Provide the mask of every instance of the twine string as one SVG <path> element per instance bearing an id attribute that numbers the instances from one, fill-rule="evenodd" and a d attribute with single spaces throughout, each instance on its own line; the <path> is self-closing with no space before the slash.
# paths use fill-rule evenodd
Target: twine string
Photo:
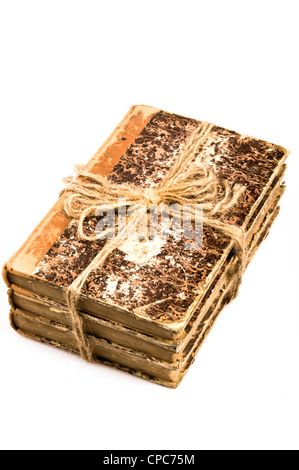
<path id="1" fill-rule="evenodd" d="M 104 210 L 108 208 L 118 209 L 123 205 L 130 209 L 138 207 L 128 219 L 125 227 L 120 228 L 116 236 L 107 240 L 103 248 L 88 266 L 66 290 L 66 300 L 73 332 L 77 342 L 81 357 L 88 361 L 93 361 L 93 354 L 91 346 L 85 334 L 83 320 L 78 308 L 81 293 L 90 274 L 96 270 L 101 268 L 111 253 L 123 243 L 125 237 L 129 238 L 135 230 L 136 226 L 147 213 L 152 205 L 156 205 L 159 211 L 164 205 L 175 204 L 190 206 L 191 219 L 194 223 L 196 215 L 195 205 L 199 204 L 203 210 L 203 225 L 217 231 L 234 242 L 234 247 L 237 260 L 234 271 L 230 274 L 232 279 L 232 286 L 229 296 L 229 301 L 233 300 L 237 295 L 246 264 L 246 254 L 245 231 L 241 228 L 221 221 L 219 217 L 236 205 L 245 188 L 237 184 L 233 185 L 227 181 L 217 177 L 213 171 L 201 162 L 197 162 L 202 148 L 213 126 L 211 123 L 203 122 L 193 133 L 162 181 L 155 186 L 145 189 L 141 187 L 124 184 L 112 183 L 108 178 L 88 172 L 84 166 L 76 165 L 77 178 L 66 178 L 67 187 L 60 193 L 64 200 L 64 210 L 68 217 L 76 220 L 78 225 L 78 236 L 82 239 L 90 241 L 96 241 L 109 235 L 109 229 L 102 232 L 101 237 L 97 234 L 91 235 L 84 232 L 84 223 L 87 218 L 97 215 L 99 207 Z"/>

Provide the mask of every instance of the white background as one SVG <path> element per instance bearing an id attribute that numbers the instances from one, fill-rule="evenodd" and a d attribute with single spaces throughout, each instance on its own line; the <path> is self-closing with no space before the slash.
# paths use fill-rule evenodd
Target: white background
<path id="1" fill-rule="evenodd" d="M 7 449 L 279 449 L 299 448 L 299 388 L 298 365 L 299 350 L 298 265 L 298 143 L 298 1 L 181 1 L 171 0 L 131 1 L 65 1 L 8 1 L 0 1 L 0 106 L 1 204 L 0 261 L 2 265 L 16 251 L 58 197 L 62 178 L 71 173 L 74 162 L 87 162 L 133 104 L 145 104 L 214 123 L 285 146 L 291 150 L 287 179 L 287 191 L 283 199 L 281 213 L 245 275 L 239 298 L 225 309 L 199 354 L 195 363 L 176 391 L 163 388 L 106 367 L 89 365 L 68 354 L 23 338 L 10 329 L 5 285 L 1 282 L 0 348 L 0 448 Z"/>

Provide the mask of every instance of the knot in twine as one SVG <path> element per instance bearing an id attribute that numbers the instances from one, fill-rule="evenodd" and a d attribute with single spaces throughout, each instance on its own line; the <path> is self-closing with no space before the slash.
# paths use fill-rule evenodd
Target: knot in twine
<path id="1" fill-rule="evenodd" d="M 123 206 L 131 208 L 137 208 L 128 220 L 125 228 L 120 229 L 115 237 L 107 241 L 104 247 L 89 265 L 75 280 L 67 289 L 66 298 L 72 327 L 82 359 L 93 361 L 92 349 L 84 331 L 83 321 L 78 308 L 81 292 L 90 274 L 101 267 L 112 252 L 123 243 L 124 235 L 130 236 L 141 218 L 154 205 L 160 206 L 172 204 L 189 205 L 193 222 L 196 215 L 195 205 L 199 204 L 203 210 L 203 225 L 217 231 L 234 242 L 234 246 L 237 262 L 230 275 L 232 280 L 232 286 L 228 296 L 229 301 L 233 300 L 237 295 L 246 264 L 246 245 L 244 229 L 221 221 L 220 217 L 237 204 L 239 199 L 245 188 L 239 185 L 233 185 L 225 180 L 219 179 L 211 169 L 199 161 L 200 151 L 213 125 L 204 121 L 201 126 L 193 132 L 185 147 L 180 151 L 174 163 L 160 183 L 150 188 L 114 183 L 105 177 L 87 172 L 86 166 L 78 165 L 75 168 L 78 177 L 64 179 L 68 186 L 60 193 L 64 200 L 64 210 L 67 216 L 77 221 L 79 238 L 90 241 L 96 241 L 108 235 L 109 230 L 103 231 L 101 235 L 89 235 L 84 232 L 84 223 L 87 218 L 97 215 L 100 206 L 104 210 L 108 208 L 119 209 Z"/>

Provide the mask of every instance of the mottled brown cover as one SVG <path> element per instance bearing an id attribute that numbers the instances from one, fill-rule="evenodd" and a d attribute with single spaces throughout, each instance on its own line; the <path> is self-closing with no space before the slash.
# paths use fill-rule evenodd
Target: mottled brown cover
<path id="1" fill-rule="evenodd" d="M 205 228 L 202 249 L 196 251 L 184 250 L 185 240 L 177 241 L 170 237 L 157 255 L 153 256 L 148 262 L 139 263 L 128 260 L 127 254 L 118 249 L 111 254 L 102 269 L 92 274 L 84 289 L 83 293 L 105 303 L 129 310 L 138 309 L 138 314 L 164 324 L 178 323 L 183 321 L 188 310 L 196 298 L 198 287 L 203 285 L 231 241 L 217 234 L 217 238 L 210 229 Z M 215 126 L 198 156 L 221 178 L 246 186 L 246 190 L 238 205 L 227 214 L 221 219 L 240 226 L 244 224 L 248 215 L 278 166 L 284 159 L 287 153 L 281 147 Z M 173 163 L 179 151 L 195 128 L 200 125 L 200 121 L 158 111 L 151 119 L 125 153 L 109 175 L 111 181 L 147 187 L 160 181 Z M 35 275 L 60 286 L 66 287 L 84 270 L 106 242 L 88 242 L 78 239 L 75 224 L 70 224 L 39 264 L 34 272 Z M 90 220 L 90 229 L 97 220 Z"/>

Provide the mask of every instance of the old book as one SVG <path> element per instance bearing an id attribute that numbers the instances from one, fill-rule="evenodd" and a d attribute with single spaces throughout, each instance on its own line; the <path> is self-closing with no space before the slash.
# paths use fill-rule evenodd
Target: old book
<path id="1" fill-rule="evenodd" d="M 183 352 L 199 341 L 201 324 L 213 316 L 209 307 L 219 300 L 230 264 L 234 262 L 234 247 L 231 240 L 204 227 L 202 249 L 195 251 L 187 251 L 182 248 L 182 243 L 169 238 L 159 248 L 149 245 L 145 258 L 137 243 L 111 253 L 102 270 L 92 274 L 85 287 L 79 304 L 87 330 L 103 342 L 114 341 L 114 347 L 129 348 L 133 341 L 135 354 L 146 354 L 146 364 L 154 358 L 170 363 L 181 363 L 169 376 L 159 376 L 159 380 L 177 383 L 187 359 L 182 360 Z M 12 316 L 17 327 L 24 330 L 24 322 L 33 329 L 39 324 L 54 321 L 63 328 L 69 329 L 65 314 L 65 288 L 81 273 L 106 242 L 85 242 L 78 238 L 75 225 L 63 213 L 61 199 L 54 207 L 18 252 L 5 266 L 4 275 L 9 286 L 13 285 L 13 301 L 20 307 L 14 310 Z M 254 253 L 271 219 L 277 213 L 276 206 L 282 192 L 281 182 L 288 152 L 281 147 L 218 127 L 213 126 L 197 157 L 215 172 L 217 176 L 247 188 L 238 202 L 227 214 L 220 216 L 224 221 L 243 227 L 246 232 L 248 249 Z M 88 164 L 89 171 L 108 175 L 111 181 L 138 185 L 145 188 L 158 183 L 173 164 L 179 152 L 200 122 L 143 106 L 133 107 L 112 135 Z M 96 221 L 90 220 L 86 228 L 90 230 Z M 150 372 L 159 375 L 158 371 L 151 369 L 142 373 Z M 54 310 L 57 317 L 50 319 Z M 53 310 L 53 302 L 58 304 Z M 120 364 L 126 368 L 130 364 Z"/>

